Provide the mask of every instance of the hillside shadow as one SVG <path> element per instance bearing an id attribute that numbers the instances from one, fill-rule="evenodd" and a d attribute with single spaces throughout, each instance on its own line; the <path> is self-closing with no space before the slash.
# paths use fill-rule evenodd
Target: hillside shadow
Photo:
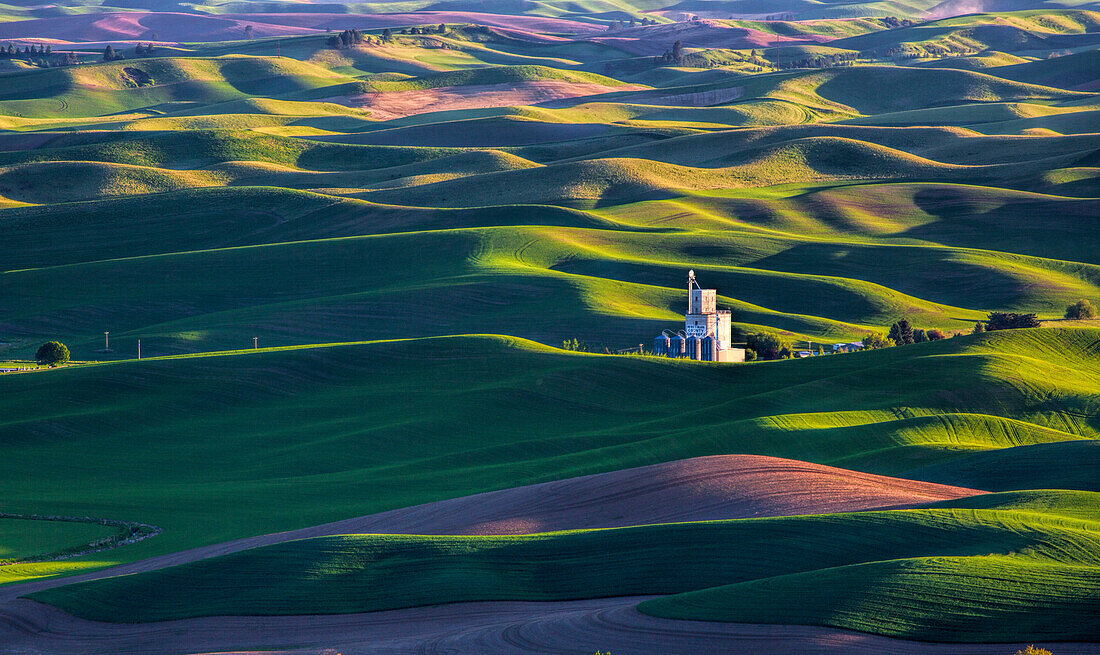
<path id="1" fill-rule="evenodd" d="M 895 236 L 955 246 L 989 249 L 1064 260 L 1100 263 L 1096 246 L 1100 245 L 1100 199 L 1045 198 L 1038 196 L 1027 198 L 1000 197 L 990 206 L 991 197 L 982 191 L 1000 192 L 996 189 L 966 187 L 952 188 L 936 187 L 919 191 L 913 197 L 914 205 L 938 220 L 913 227 Z"/>

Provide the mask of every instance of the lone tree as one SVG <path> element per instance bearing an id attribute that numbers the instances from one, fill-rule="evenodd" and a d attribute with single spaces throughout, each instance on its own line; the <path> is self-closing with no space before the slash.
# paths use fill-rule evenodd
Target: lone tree
<path id="1" fill-rule="evenodd" d="M 976 322 L 972 330 L 972 334 L 977 334 L 985 332 L 985 325 L 981 322 Z"/>
<path id="2" fill-rule="evenodd" d="M 1089 319 L 1096 318 L 1098 314 L 1098 309 L 1088 300 L 1082 299 L 1067 307 L 1065 314 L 1065 319 Z"/>
<path id="3" fill-rule="evenodd" d="M 392 32 L 389 28 L 385 28 L 382 32 L 381 37 L 384 42 L 389 42 L 392 38 Z"/>
<path id="4" fill-rule="evenodd" d="M 893 340 L 896 345 L 906 345 L 914 343 L 913 328 L 907 319 L 902 319 L 891 325 L 888 335 L 889 339 Z"/>
<path id="5" fill-rule="evenodd" d="M 51 341 L 42 345 L 37 351 L 35 356 L 36 362 L 42 365 L 55 366 L 66 363 L 70 360 L 70 351 L 65 345 L 57 341 Z"/>
<path id="6" fill-rule="evenodd" d="M 112 45 L 108 44 L 105 48 L 103 54 L 103 61 L 107 62 L 116 60 L 117 56 L 114 49 Z"/>

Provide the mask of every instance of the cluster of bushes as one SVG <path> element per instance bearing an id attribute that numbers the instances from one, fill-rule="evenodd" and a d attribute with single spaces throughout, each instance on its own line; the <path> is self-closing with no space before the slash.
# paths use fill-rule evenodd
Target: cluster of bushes
<path id="1" fill-rule="evenodd" d="M 102 61 L 107 62 L 121 60 L 125 59 L 124 55 L 113 48 L 113 46 L 108 44 L 105 48 L 102 57 Z"/>
<path id="2" fill-rule="evenodd" d="M 446 25 L 441 23 L 437 26 L 416 26 L 409 28 L 400 30 L 401 34 L 423 35 L 436 34 L 445 34 L 447 30 Z"/>
<path id="3" fill-rule="evenodd" d="M 853 65 L 853 60 L 859 59 L 859 54 L 854 52 L 843 53 L 827 54 L 796 60 L 782 64 L 782 68 L 786 69 L 797 68 L 828 68 L 840 66 L 849 66 Z"/>
<path id="4" fill-rule="evenodd" d="M 565 350 L 577 352 L 588 352 L 588 347 L 586 343 L 582 342 L 575 338 L 569 340 L 563 341 L 562 348 Z"/>
<path id="5" fill-rule="evenodd" d="M 863 349 L 875 349 L 941 340 L 947 338 L 946 334 L 938 329 L 926 329 L 914 328 L 908 320 L 903 318 L 891 325 L 886 335 L 878 334 L 867 335 L 862 339 Z"/>
<path id="6" fill-rule="evenodd" d="M 1064 315 L 1066 319 L 1074 320 L 1087 319 L 1092 319 L 1098 317 L 1098 309 L 1089 300 L 1083 299 L 1073 304 L 1068 306 Z"/>
<path id="7" fill-rule="evenodd" d="M 135 46 L 134 52 L 135 56 L 148 56 L 152 55 L 154 51 L 154 47 L 152 43 L 144 44 L 140 43 Z"/>
<path id="8" fill-rule="evenodd" d="M 911 26 L 918 22 L 907 18 L 901 18 L 890 16 L 888 16 L 881 19 L 883 24 L 892 29 Z"/>
<path id="9" fill-rule="evenodd" d="M 974 332 L 991 331 L 1006 329 L 1033 328 L 1040 327 L 1041 324 L 1035 313 L 1024 314 L 1009 312 L 991 312 L 982 329 L 978 327 L 983 324 L 979 323 L 975 325 Z"/>
<path id="10" fill-rule="evenodd" d="M 664 51 L 666 52 L 656 58 L 657 65 L 666 65 L 683 66 L 685 61 L 682 41 L 676 40 L 671 49 Z"/>
<path id="11" fill-rule="evenodd" d="M 338 34 L 334 34 L 328 37 L 326 41 L 327 46 L 334 49 L 343 49 L 363 42 L 364 37 L 357 28 L 343 31 Z"/>
<path id="12" fill-rule="evenodd" d="M 790 359 L 793 355 L 793 347 L 790 341 L 775 333 L 760 332 L 751 334 L 745 336 L 747 346 L 746 353 L 746 361 L 754 361 L 758 359 L 767 360 Z"/>

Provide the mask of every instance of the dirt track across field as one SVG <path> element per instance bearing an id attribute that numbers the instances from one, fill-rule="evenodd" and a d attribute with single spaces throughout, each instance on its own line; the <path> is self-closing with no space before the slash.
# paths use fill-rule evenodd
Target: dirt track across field
<path id="1" fill-rule="evenodd" d="M 835 630 L 793 626 L 762 626 L 662 620 L 641 615 L 634 609 L 639 597 L 548 603 L 511 602 L 471 603 L 355 615 L 276 617 L 216 617 L 140 625 L 96 623 L 77 619 L 49 606 L 16 597 L 23 594 L 80 580 L 151 570 L 259 546 L 308 537 L 344 533 L 517 534 L 574 528 L 613 527 L 651 523 L 854 511 L 907 506 L 982 493 L 973 490 L 878 476 L 778 458 L 736 455 L 697 458 L 498 491 L 376 514 L 289 532 L 266 535 L 175 553 L 79 576 L 0 587 L 0 653 L 191 653 L 262 650 L 310 653 L 579 653 L 601 649 L 630 655 L 725 652 L 734 647 L 756 653 L 1013 653 L 1019 646 L 971 646 L 920 644 Z M 1058 654 L 1090 652 L 1096 646 L 1059 644 Z"/>
<path id="2" fill-rule="evenodd" d="M 95 623 L 76 619 L 53 608 L 28 601 L 17 601 L 0 620 L 0 653 L 38 653 L 42 655 L 118 655 L 171 655 L 187 653 L 242 652 L 361 655 L 458 654 L 483 655 L 589 655 L 598 649 L 630 655 L 678 655 L 744 653 L 756 655 L 820 655 L 840 653 L 852 655 L 1010 655 L 1027 644 L 941 644 L 913 642 L 819 627 L 713 623 L 660 619 L 641 615 L 634 606 L 645 598 L 631 597 L 562 602 L 510 602 L 470 603 L 353 615 L 273 617 L 220 617 L 135 625 Z M 1096 644 L 1043 644 L 1059 655 L 1096 654 Z"/>
<path id="3" fill-rule="evenodd" d="M 182 551 L 72 577 L 47 579 L 0 587 L 0 606 L 19 595 L 74 582 L 158 569 L 290 540 L 340 534 L 524 534 L 572 529 L 615 527 L 660 523 L 826 513 L 903 507 L 983 493 L 974 490 L 863 473 L 799 461 L 755 455 L 724 455 L 688 459 L 484 493 L 384 512 L 280 533 L 273 533 Z"/>

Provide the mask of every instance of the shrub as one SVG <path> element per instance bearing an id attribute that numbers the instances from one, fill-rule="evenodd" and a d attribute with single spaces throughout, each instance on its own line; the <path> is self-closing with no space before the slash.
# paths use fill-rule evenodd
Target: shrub
<path id="1" fill-rule="evenodd" d="M 1086 299 L 1082 299 L 1067 307 L 1065 314 L 1065 319 L 1089 319 L 1096 318 L 1098 314 L 1097 307 Z"/>
<path id="2" fill-rule="evenodd" d="M 889 338 L 879 334 L 872 334 L 866 336 L 862 339 L 863 347 L 869 350 L 887 348 L 895 345 L 895 342 Z"/>
<path id="3" fill-rule="evenodd" d="M 945 333 L 937 329 L 931 329 L 926 332 L 926 335 L 929 341 L 934 341 L 941 340 L 947 338 Z"/>
<path id="4" fill-rule="evenodd" d="M 746 336 L 747 347 L 755 352 L 759 358 L 764 360 L 787 359 L 791 357 L 793 350 L 790 342 L 777 334 L 765 332 L 751 334 Z"/>
<path id="5" fill-rule="evenodd" d="M 1051 651 L 1041 648 L 1037 648 L 1033 645 L 1028 645 L 1025 649 L 1017 651 L 1015 655 L 1052 655 Z"/>
<path id="6" fill-rule="evenodd" d="M 976 322 L 972 330 L 972 334 L 976 334 L 983 333 L 985 330 L 984 323 L 980 322 Z"/>
<path id="7" fill-rule="evenodd" d="M 51 341 L 42 345 L 37 351 L 35 357 L 37 363 L 50 366 L 54 366 L 66 363 L 70 360 L 70 351 L 64 344 L 57 341 Z"/>
<path id="8" fill-rule="evenodd" d="M 749 348 L 745 350 L 745 362 L 749 362 L 757 360 L 757 353 L 753 349 Z"/>
<path id="9" fill-rule="evenodd" d="M 913 329 L 913 343 L 922 343 L 928 341 L 926 331 L 922 329 Z"/>

